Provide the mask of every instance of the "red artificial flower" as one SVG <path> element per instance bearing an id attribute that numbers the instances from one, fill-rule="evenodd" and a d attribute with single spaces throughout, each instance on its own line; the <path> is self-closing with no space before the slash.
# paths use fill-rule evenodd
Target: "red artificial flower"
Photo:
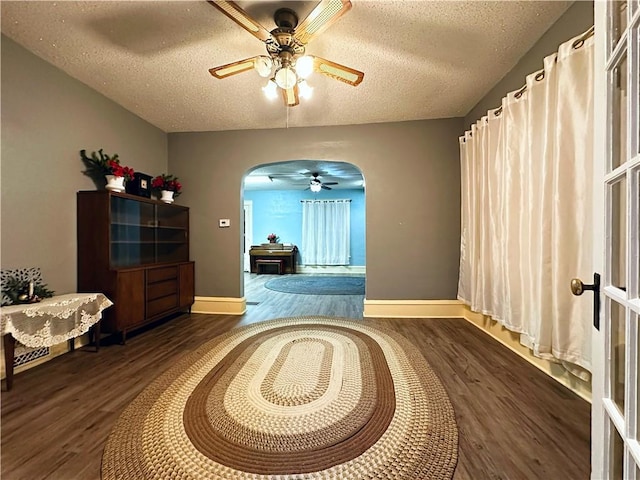
<path id="1" fill-rule="evenodd" d="M 133 178 L 134 174 L 135 173 L 133 168 L 129 167 L 124 167 L 123 170 L 124 176 L 128 178 L 129 179 Z"/>
<path id="2" fill-rule="evenodd" d="M 159 177 L 155 177 L 152 181 L 152 188 L 160 189 L 161 188 L 164 186 L 164 180 L 161 178 L 163 177 L 157 176 Z"/>
<path id="3" fill-rule="evenodd" d="M 124 167 L 120 165 L 118 161 L 110 160 L 108 163 L 108 167 L 112 175 L 119 177 L 123 177 L 127 180 L 131 180 L 134 175 L 134 170 L 129 167 Z"/>
<path id="4" fill-rule="evenodd" d="M 163 174 L 155 177 L 152 181 L 151 185 L 152 189 L 157 191 L 162 190 L 168 190 L 174 192 L 174 197 L 178 196 L 181 192 L 182 186 L 178 179 L 172 175 L 167 174 Z"/>

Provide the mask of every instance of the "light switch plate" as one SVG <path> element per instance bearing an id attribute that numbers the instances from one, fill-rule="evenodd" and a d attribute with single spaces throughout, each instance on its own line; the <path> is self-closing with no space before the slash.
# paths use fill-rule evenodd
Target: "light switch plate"
<path id="1" fill-rule="evenodd" d="M 229 227 L 230 225 L 230 219 L 219 219 L 219 227 L 222 228 Z"/>

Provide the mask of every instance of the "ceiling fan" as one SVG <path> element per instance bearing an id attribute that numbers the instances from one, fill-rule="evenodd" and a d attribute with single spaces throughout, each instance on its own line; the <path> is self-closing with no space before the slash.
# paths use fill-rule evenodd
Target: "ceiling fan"
<path id="1" fill-rule="evenodd" d="M 333 189 L 327 185 L 338 185 L 338 182 L 323 182 L 318 178 L 320 173 L 312 173 L 312 177 L 310 181 L 308 189 L 315 193 L 319 192 L 322 189 L 329 190 Z"/>
<path id="2" fill-rule="evenodd" d="M 212 68 L 208 70 L 214 77 L 221 79 L 253 69 L 269 80 L 263 90 L 268 97 L 273 98 L 277 97 L 277 89 L 281 90 L 285 105 L 292 107 L 299 104 L 299 97 L 310 97 L 312 89 L 306 82 L 306 78 L 314 71 L 353 86 L 360 84 L 364 76 L 362 72 L 320 57 L 305 54 L 306 45 L 317 35 L 330 26 L 352 7 L 350 0 L 322 0 L 302 22 L 298 23 L 298 14 L 289 8 L 279 8 L 274 14 L 275 29 L 269 31 L 250 16 L 233 1 L 207 1 L 265 44 L 268 55 L 260 55 Z"/>

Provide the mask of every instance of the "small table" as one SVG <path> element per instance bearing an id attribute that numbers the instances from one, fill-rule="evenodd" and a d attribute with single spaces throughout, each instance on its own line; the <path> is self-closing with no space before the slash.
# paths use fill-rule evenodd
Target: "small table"
<path id="1" fill-rule="evenodd" d="M 3 336 L 7 391 L 12 389 L 14 364 L 14 353 L 16 340 L 28 347 L 36 348 L 41 347 L 49 347 L 75 338 L 93 329 L 93 340 L 98 352 L 100 336 L 100 321 L 102 317 L 102 311 L 113 304 L 106 296 L 100 293 L 72 293 L 48 298 L 36 303 L 12 305 L 0 308 L 0 332 Z"/>

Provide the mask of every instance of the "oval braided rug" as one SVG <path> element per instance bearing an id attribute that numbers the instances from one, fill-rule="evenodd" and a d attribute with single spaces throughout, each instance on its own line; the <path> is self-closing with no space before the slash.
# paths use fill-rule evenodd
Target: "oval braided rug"
<path id="1" fill-rule="evenodd" d="M 400 334 L 361 321 L 324 317 L 301 317 L 274 320 L 235 329 L 208 342 L 183 358 L 144 390 L 125 410 L 111 431 L 103 453 L 102 472 L 103 479 L 343 479 L 451 479 L 456 465 L 458 437 L 453 408 L 440 381 L 417 349 Z"/>

